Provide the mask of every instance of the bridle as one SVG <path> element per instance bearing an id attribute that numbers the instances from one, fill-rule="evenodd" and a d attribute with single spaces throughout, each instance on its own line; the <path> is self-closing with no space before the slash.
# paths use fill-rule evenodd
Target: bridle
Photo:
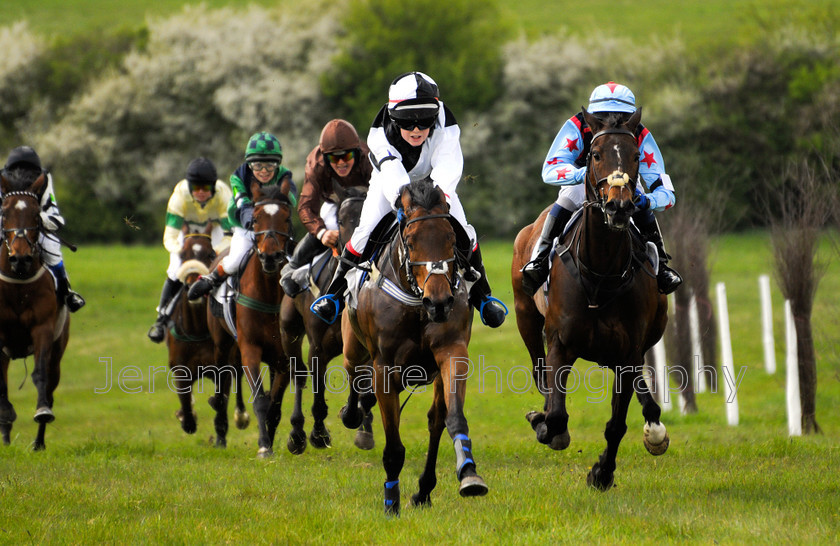
<path id="1" fill-rule="evenodd" d="M 590 150 L 587 156 L 586 161 L 587 195 L 591 186 L 593 192 L 596 192 L 595 199 L 591 200 L 587 199 L 583 206 L 590 207 L 597 207 L 603 213 L 605 223 L 607 223 L 607 213 L 606 208 L 607 198 L 607 194 L 599 188 L 604 182 L 608 183 L 609 187 L 623 187 L 629 184 L 631 193 L 635 191 L 636 186 L 638 182 L 638 175 L 632 179 L 627 173 L 618 171 L 618 170 L 590 184 L 589 180 L 595 176 L 593 171 L 590 167 L 593 147 L 596 140 L 604 135 L 615 134 L 628 136 L 635 141 L 636 137 L 634 133 L 626 129 L 616 128 L 609 128 L 598 132 L 592 138 L 590 145 Z"/>
<path id="2" fill-rule="evenodd" d="M 400 231 L 400 245 L 401 266 L 406 272 L 406 279 L 408 280 L 409 286 L 415 296 L 422 297 L 423 292 L 413 272 L 412 268 L 416 266 L 425 266 L 428 272 L 426 277 L 423 281 L 423 287 L 432 275 L 444 275 L 448 282 L 451 290 L 454 292 L 458 283 L 458 276 L 454 274 L 456 270 L 450 267 L 449 263 L 454 263 L 456 260 L 455 256 L 441 260 L 433 261 L 417 261 L 409 259 L 409 254 L 405 238 L 405 229 L 411 224 L 419 221 L 444 218 L 451 222 L 451 215 L 447 213 L 442 214 L 432 214 L 418 217 L 405 221 L 402 225 Z"/>
<path id="3" fill-rule="evenodd" d="M 18 228 L 3 228 L 3 238 L 8 253 L 11 254 L 12 250 L 11 248 L 17 239 L 22 237 L 32 250 L 33 254 L 37 254 L 41 246 L 36 235 L 35 242 L 29 238 L 28 232 L 33 231 L 37 233 L 41 231 L 40 217 L 39 215 L 38 225 Z M 38 195 L 34 193 L 26 191 L 13 191 L 7 193 L 1 198 L 4 202 L 8 197 L 17 196 L 21 196 L 31 198 L 35 200 L 36 204 L 41 200 Z"/>
<path id="4" fill-rule="evenodd" d="M 286 231 L 270 229 L 254 231 L 254 237 L 263 236 L 263 238 L 270 238 L 275 240 L 279 246 L 283 246 L 282 254 L 284 258 L 288 257 L 289 251 L 289 246 L 292 240 L 292 236 L 289 229 Z M 266 205 L 273 204 L 283 207 L 291 211 L 289 204 L 276 200 L 269 199 L 255 202 L 255 208 Z M 285 245 L 281 245 L 280 236 L 287 238 Z M 256 250 L 259 257 L 264 253 L 259 248 L 258 244 Z M 286 223 L 291 227 L 291 213 Z"/>

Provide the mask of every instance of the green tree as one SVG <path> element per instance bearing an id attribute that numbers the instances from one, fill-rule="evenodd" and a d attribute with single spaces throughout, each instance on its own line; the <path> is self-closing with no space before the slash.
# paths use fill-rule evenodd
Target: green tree
<path id="1" fill-rule="evenodd" d="M 343 26 L 346 31 L 339 53 L 334 60 L 332 70 L 323 77 L 323 93 L 333 101 L 336 108 L 358 127 L 367 127 L 385 100 L 388 86 L 397 75 L 414 70 L 425 72 L 439 83 L 443 100 L 453 106 L 455 112 L 486 109 L 498 95 L 502 66 L 500 52 L 509 34 L 509 27 L 501 18 L 496 2 L 489 0 L 416 0 L 408 3 L 398 0 L 350 0 Z"/>

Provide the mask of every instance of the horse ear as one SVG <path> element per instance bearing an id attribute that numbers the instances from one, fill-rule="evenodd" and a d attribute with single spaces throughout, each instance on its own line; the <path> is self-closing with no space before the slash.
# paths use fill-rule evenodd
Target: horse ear
<path id="1" fill-rule="evenodd" d="M 257 181 L 253 181 L 250 188 L 252 197 L 254 201 L 260 200 L 262 196 L 262 185 Z"/>
<path id="2" fill-rule="evenodd" d="M 213 222 L 207 222 L 203 231 L 204 235 L 211 235 L 214 228 L 214 226 Z"/>
<path id="3" fill-rule="evenodd" d="M 635 132 L 636 129 L 640 122 L 642 113 L 642 109 L 640 106 L 633 114 L 630 118 L 626 124 L 628 128 L 631 132 Z"/>
<path id="4" fill-rule="evenodd" d="M 46 184 L 47 180 L 46 175 L 42 172 L 38 178 L 30 185 L 29 191 L 36 194 L 39 198 L 42 197 L 44 192 L 46 188 Z"/>
<path id="5" fill-rule="evenodd" d="M 586 123 L 590 128 L 593 134 L 599 132 L 603 125 L 599 119 L 595 116 L 589 113 L 586 108 L 582 106 L 582 114 Z"/>

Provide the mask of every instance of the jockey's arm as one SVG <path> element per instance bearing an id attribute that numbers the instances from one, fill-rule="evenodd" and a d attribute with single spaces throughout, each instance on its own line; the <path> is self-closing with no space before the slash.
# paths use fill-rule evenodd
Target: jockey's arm
<path id="1" fill-rule="evenodd" d="M 579 128 L 575 122 L 575 118 L 571 118 L 565 122 L 563 126 L 556 136 L 547 154 L 542 171 L 542 179 L 546 184 L 563 186 L 579 184 L 584 180 L 586 167 L 578 167 L 575 163 L 582 151 L 583 145 L 583 138 Z"/>

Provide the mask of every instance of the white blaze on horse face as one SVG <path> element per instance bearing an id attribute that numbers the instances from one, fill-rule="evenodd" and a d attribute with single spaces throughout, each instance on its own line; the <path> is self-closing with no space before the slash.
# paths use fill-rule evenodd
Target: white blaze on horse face
<path id="1" fill-rule="evenodd" d="M 193 245 L 192 248 L 194 254 L 197 255 L 201 252 L 202 246 L 199 244 L 197 243 Z"/>
<path id="2" fill-rule="evenodd" d="M 616 170 L 623 172 L 622 158 L 621 155 L 620 149 L 618 144 L 615 144 L 613 148 L 616 153 L 618 169 Z"/>
<path id="3" fill-rule="evenodd" d="M 15 204 L 15 208 L 19 210 L 25 210 L 27 207 L 28 206 L 26 202 L 22 200 L 20 200 Z"/>
<path id="4" fill-rule="evenodd" d="M 268 204 L 263 207 L 263 211 L 270 216 L 272 216 L 278 213 L 280 209 L 279 205 L 275 204 Z"/>

